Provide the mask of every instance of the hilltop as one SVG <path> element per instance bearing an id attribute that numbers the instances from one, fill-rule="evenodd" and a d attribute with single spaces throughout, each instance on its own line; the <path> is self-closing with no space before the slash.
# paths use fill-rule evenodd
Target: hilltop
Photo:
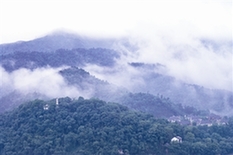
<path id="1" fill-rule="evenodd" d="M 149 154 L 183 155 L 194 154 L 206 155 L 221 154 L 228 154 L 233 152 L 232 148 L 233 142 L 233 119 L 229 120 L 228 124 L 220 126 L 216 125 L 210 127 L 206 126 L 197 126 L 187 127 L 161 119 L 156 119 L 152 116 L 144 113 L 135 112 L 130 110 L 126 107 L 115 103 L 107 103 L 103 101 L 95 99 L 87 100 L 80 96 L 77 101 L 67 97 L 48 101 L 36 100 L 21 105 L 13 111 L 1 114 L 0 121 L 0 153 L 3 155 L 22 155 L 29 154 L 33 155 L 46 154 L 54 155 L 77 154 L 101 154 L 105 155 L 132 154 L 136 155 Z M 182 138 L 182 143 L 170 141 L 174 136 L 178 136 Z"/>
<path id="2" fill-rule="evenodd" d="M 186 107 L 192 107 L 199 110 L 209 111 L 218 115 L 225 116 L 231 116 L 233 108 L 233 94 L 231 91 L 218 89 L 211 89 L 203 86 L 185 82 L 170 75 L 166 74 L 167 66 L 158 62 L 151 63 L 145 62 L 139 62 L 133 59 L 137 54 L 137 44 L 133 44 L 129 39 L 103 39 L 83 37 L 78 35 L 64 32 L 56 32 L 33 40 L 0 45 L 1 54 L 0 57 L 0 69 L 1 73 L 4 77 L 0 89 L 0 103 L 1 111 L 5 111 L 16 107 L 23 102 L 39 98 L 39 99 L 48 100 L 57 97 L 63 97 L 68 96 L 73 98 L 80 95 L 89 98 L 93 97 L 113 102 L 118 102 L 129 106 L 133 108 L 130 104 L 124 102 L 120 99 L 130 93 L 137 94 L 141 93 L 144 94 L 148 93 L 154 96 L 159 95 L 169 99 L 172 103 Z M 143 100 L 137 107 L 142 107 L 140 110 L 153 113 L 152 109 L 157 110 L 150 107 L 150 103 L 146 103 L 149 107 L 143 107 Z M 169 110 L 171 114 L 165 113 L 166 116 L 181 113 Z M 169 109 L 169 106 L 163 108 Z"/>

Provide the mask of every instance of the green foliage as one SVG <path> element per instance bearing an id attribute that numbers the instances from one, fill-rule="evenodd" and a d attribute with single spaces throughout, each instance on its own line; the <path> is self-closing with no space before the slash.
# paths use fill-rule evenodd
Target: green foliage
<path id="1" fill-rule="evenodd" d="M 35 100 L 26 104 L 22 104 L 18 109 L 5 113 L 0 116 L 0 154 L 5 155 L 23 155 L 27 154 L 34 155 L 64 155 L 68 154 L 85 155 L 116 155 L 123 151 L 124 154 L 139 155 L 157 154 L 180 155 L 198 155 L 228 154 L 233 152 L 232 126 L 232 121 L 223 126 L 214 126 L 210 127 L 204 126 L 191 126 L 187 127 L 177 124 L 169 122 L 163 119 L 155 119 L 153 116 L 137 112 L 130 111 L 128 108 L 114 103 L 107 103 L 103 101 L 94 99 L 86 100 L 80 96 L 78 100 L 73 100 L 67 97 L 59 99 L 59 105 L 56 105 L 55 99 L 50 101 Z M 180 136 L 184 139 L 182 143 L 169 143 L 174 136 Z"/>
<path id="2" fill-rule="evenodd" d="M 119 102 L 127 106 L 132 109 L 139 111 L 140 111 L 151 114 L 158 118 L 166 118 L 176 115 L 174 116 L 194 115 L 206 115 L 210 114 L 208 112 L 204 113 L 203 112 L 196 109 L 195 108 L 186 106 L 184 107 L 180 104 L 175 104 L 168 98 L 163 97 L 163 95 L 159 95 L 155 96 L 151 94 L 147 93 L 138 93 L 132 94 L 134 93 L 130 93 L 126 95 L 125 95 L 121 98 Z"/>
<path id="3" fill-rule="evenodd" d="M 76 49 L 68 50 L 64 49 L 60 49 L 55 51 L 49 52 L 40 52 L 34 51 L 30 52 L 26 51 L 25 52 L 19 51 L 6 55 L 1 55 L 0 58 L 2 62 L 1 61 L 1 65 L 8 71 L 11 71 L 16 70 L 23 67 L 26 68 L 34 69 L 35 68 L 48 66 L 48 65 L 52 67 L 57 67 L 65 65 L 68 66 L 82 66 L 87 63 L 94 64 L 102 66 L 107 66 L 111 67 L 114 66 L 116 57 L 117 58 L 119 58 L 119 54 L 116 51 L 108 49 L 98 48 L 85 49 L 83 48 L 80 48 Z M 14 65 L 12 65 L 11 61 L 15 61 Z"/>

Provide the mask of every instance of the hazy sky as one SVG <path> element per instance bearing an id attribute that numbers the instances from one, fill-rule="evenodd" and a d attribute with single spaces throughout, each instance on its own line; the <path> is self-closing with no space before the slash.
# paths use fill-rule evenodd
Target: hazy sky
<path id="1" fill-rule="evenodd" d="M 0 43 L 14 42 L 20 40 L 28 40 L 45 34 L 57 29 L 65 29 L 77 32 L 81 34 L 95 35 L 104 37 L 107 36 L 118 36 L 132 34 L 147 37 L 156 33 L 171 33 L 179 35 L 178 39 L 182 39 L 183 35 L 199 36 L 223 39 L 230 39 L 232 36 L 232 1 L 230 0 L 174 0 L 123 0 L 116 1 L 112 0 L 99 1 L 95 0 L 42 0 L 0 0 Z"/>
<path id="2" fill-rule="evenodd" d="M 137 55 L 133 61 L 156 63 L 161 63 L 167 67 L 167 74 L 171 75 L 186 82 L 202 85 L 209 88 L 215 88 L 233 90 L 233 71 L 232 32 L 233 27 L 232 0 L 135 0 L 120 0 L 116 1 L 112 0 L 99 1 L 95 0 L 23 0 L 0 0 L 0 43 L 6 43 L 21 40 L 28 40 L 45 35 L 55 30 L 63 29 L 86 35 L 97 37 L 114 37 L 129 36 L 132 42 L 136 43 L 139 48 Z"/>

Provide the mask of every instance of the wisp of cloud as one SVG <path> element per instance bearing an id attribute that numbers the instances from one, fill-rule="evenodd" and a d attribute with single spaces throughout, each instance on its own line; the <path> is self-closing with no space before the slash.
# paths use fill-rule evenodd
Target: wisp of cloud
<path id="1" fill-rule="evenodd" d="M 1 77 L 3 77 L 0 84 L 1 96 L 10 92 L 15 91 L 19 92 L 22 94 L 26 95 L 32 93 L 37 93 L 45 96 L 49 98 L 64 97 L 68 96 L 71 97 L 76 98 L 80 96 L 87 97 L 89 97 L 88 94 L 84 94 L 84 91 L 80 91 L 75 87 L 67 84 L 63 77 L 59 74 L 59 70 L 63 69 L 61 68 L 52 68 L 48 67 L 42 68 L 38 68 L 34 70 L 30 70 L 28 69 L 22 68 L 11 73 L 6 72 L 1 66 L 0 68 L 0 73 Z"/>

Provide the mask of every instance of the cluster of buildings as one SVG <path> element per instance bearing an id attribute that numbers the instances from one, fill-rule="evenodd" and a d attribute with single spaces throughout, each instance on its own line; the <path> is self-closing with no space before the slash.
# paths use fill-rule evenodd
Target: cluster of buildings
<path id="1" fill-rule="evenodd" d="M 48 110 L 49 108 L 49 104 L 45 104 L 43 108 L 44 110 Z M 56 106 L 60 105 L 59 104 L 59 99 L 57 97 L 55 101 L 56 102 Z"/>
<path id="2" fill-rule="evenodd" d="M 194 115 L 185 116 L 187 115 L 183 116 L 173 116 L 169 118 L 168 117 L 168 121 L 172 122 L 176 122 L 182 125 L 203 125 L 212 126 L 214 124 L 223 125 L 227 123 L 228 121 L 229 120 L 225 117 L 221 117 L 217 115 L 213 114 L 211 114 L 207 116 L 192 116 Z"/>

